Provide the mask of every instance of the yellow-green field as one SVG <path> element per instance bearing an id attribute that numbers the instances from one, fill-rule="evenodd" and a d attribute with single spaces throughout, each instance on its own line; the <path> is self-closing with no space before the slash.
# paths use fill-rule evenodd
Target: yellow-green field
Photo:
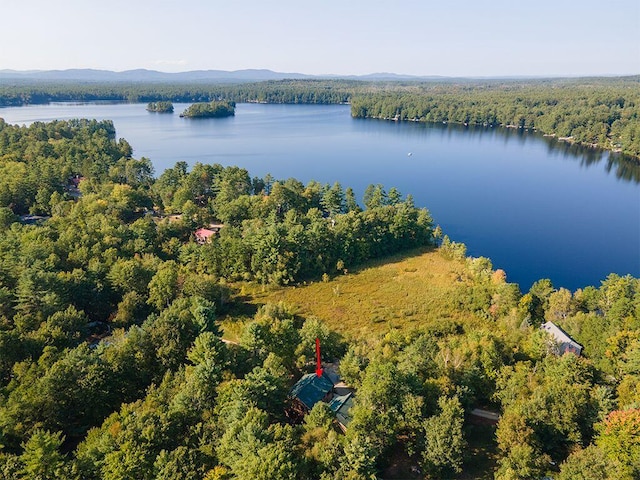
<path id="1" fill-rule="evenodd" d="M 416 328 L 434 325 L 434 321 L 444 325 L 460 321 L 470 322 L 469 316 L 464 316 L 456 307 L 457 291 L 468 282 L 463 261 L 445 259 L 435 249 L 420 249 L 369 263 L 356 270 L 334 277 L 328 281 L 318 281 L 298 286 L 276 287 L 265 287 L 254 284 L 244 284 L 239 287 L 241 300 L 256 307 L 269 302 L 276 303 L 282 301 L 297 308 L 297 313 L 304 317 L 313 315 L 319 317 L 332 329 L 341 333 L 348 338 L 365 338 L 378 335 L 394 328 Z M 238 322 L 224 321 L 226 337 L 236 337 L 240 329 Z"/>

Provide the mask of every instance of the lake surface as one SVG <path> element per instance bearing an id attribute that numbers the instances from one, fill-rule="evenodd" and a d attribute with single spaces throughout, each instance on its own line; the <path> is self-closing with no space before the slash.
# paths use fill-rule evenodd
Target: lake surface
<path id="1" fill-rule="evenodd" d="M 614 154 L 576 147 L 533 134 L 501 128 L 466 128 L 457 126 L 351 119 L 349 106 L 237 104 L 235 117 L 220 119 L 185 119 L 178 116 L 188 105 L 175 103 L 175 114 L 147 113 L 143 104 L 54 104 L 0 109 L 0 116 L 10 123 L 25 124 L 56 119 L 82 118 L 113 119 L 119 138 L 124 138 L 134 147 L 134 157 L 150 157 L 158 175 L 179 161 L 237 165 L 248 169 L 251 176 L 263 176 L 268 173 L 281 180 L 292 176 L 304 182 L 314 179 L 323 183 L 339 182 L 345 187 L 352 186 L 360 199 L 368 183 L 382 183 L 387 190 L 394 185 L 404 194 L 412 194 L 417 205 L 429 208 L 435 220 L 453 240 L 466 243 L 469 255 L 490 257 L 495 268 L 505 269 L 509 281 L 518 283 L 524 292 L 539 278 L 550 278 L 555 286 L 573 290 L 589 285 L 597 286 L 610 273 L 640 275 L 640 168 Z"/>

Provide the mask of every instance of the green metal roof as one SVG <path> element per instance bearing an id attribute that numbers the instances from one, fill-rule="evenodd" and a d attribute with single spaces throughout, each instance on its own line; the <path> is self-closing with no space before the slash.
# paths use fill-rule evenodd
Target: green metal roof
<path id="1" fill-rule="evenodd" d="M 329 403 L 329 407 L 336 415 L 337 420 L 345 427 L 349 424 L 352 418 L 350 414 L 350 410 L 353 404 L 353 392 L 340 396 L 335 396 Z"/>
<path id="2" fill-rule="evenodd" d="M 327 393 L 331 391 L 333 387 L 333 383 L 324 372 L 320 378 L 314 373 L 310 373 L 303 376 L 292 388 L 290 392 L 290 396 L 298 399 L 310 410 L 316 403 L 324 398 Z"/>

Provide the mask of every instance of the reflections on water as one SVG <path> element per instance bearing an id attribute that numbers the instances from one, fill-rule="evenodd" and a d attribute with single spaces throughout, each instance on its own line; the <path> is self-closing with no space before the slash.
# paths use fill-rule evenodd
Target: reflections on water
<path id="1" fill-rule="evenodd" d="M 472 138 L 481 136 L 485 139 L 492 136 L 499 137 L 504 137 L 505 141 L 514 141 L 523 146 L 529 142 L 543 142 L 547 144 L 547 154 L 578 162 L 580 166 L 586 168 L 597 166 L 604 161 L 604 171 L 621 180 L 640 184 L 640 159 L 617 152 L 612 152 L 598 148 L 589 147 L 558 139 L 552 136 L 546 136 L 530 131 L 521 129 L 494 127 L 466 126 L 455 124 L 418 124 L 426 128 L 443 130 L 445 134 L 457 134 L 462 132 Z M 405 122 L 409 125 L 414 122 Z"/>
<path id="2" fill-rule="evenodd" d="M 550 152 L 559 152 L 566 158 L 579 161 L 580 166 L 585 167 L 595 166 L 604 161 L 604 169 L 607 173 L 615 175 L 618 179 L 635 183 L 640 183 L 640 159 L 639 159 L 619 153 L 608 152 L 598 148 L 590 148 L 574 144 L 548 137 L 541 137 L 548 143 Z"/>

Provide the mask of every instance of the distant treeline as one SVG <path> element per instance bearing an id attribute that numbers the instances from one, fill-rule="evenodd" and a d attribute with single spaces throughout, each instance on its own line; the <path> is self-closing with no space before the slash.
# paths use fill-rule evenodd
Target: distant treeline
<path id="1" fill-rule="evenodd" d="M 536 80 L 497 80 L 442 82 L 369 82 L 350 80 L 283 80 L 231 85 L 209 84 L 181 84 L 63 83 L 29 82 L 0 85 L 0 106 L 12 106 L 60 101 L 108 101 L 151 102 L 166 101 L 192 103 L 219 100 L 234 102 L 325 104 L 351 103 L 353 116 L 359 118 L 377 118 L 401 121 L 443 122 L 471 125 L 501 126 L 535 131 L 571 142 L 604 148 L 640 158 L 640 77 Z"/>
<path id="2" fill-rule="evenodd" d="M 469 125 L 497 126 L 533 130 L 546 135 L 552 135 L 572 142 L 614 150 L 638 157 L 640 153 L 640 84 L 637 77 L 632 79 L 616 80 L 518 83 L 495 85 L 449 85 L 445 86 L 423 85 L 410 89 L 354 95 L 351 100 L 352 117 L 361 118 L 377 118 L 401 121 L 442 122 Z"/>
<path id="3" fill-rule="evenodd" d="M 6 84 L 0 83 L 0 106 L 17 106 L 27 104 L 39 104 L 64 101 L 111 101 L 144 102 L 171 101 L 177 103 L 209 102 L 213 100 L 225 100 L 238 102 L 328 104 L 346 103 L 355 92 L 367 92 L 366 83 L 354 81 L 308 80 L 283 80 L 231 85 L 190 83 L 186 84 L 150 84 L 144 83 L 134 84 L 112 83 L 62 83 L 30 82 Z"/>

